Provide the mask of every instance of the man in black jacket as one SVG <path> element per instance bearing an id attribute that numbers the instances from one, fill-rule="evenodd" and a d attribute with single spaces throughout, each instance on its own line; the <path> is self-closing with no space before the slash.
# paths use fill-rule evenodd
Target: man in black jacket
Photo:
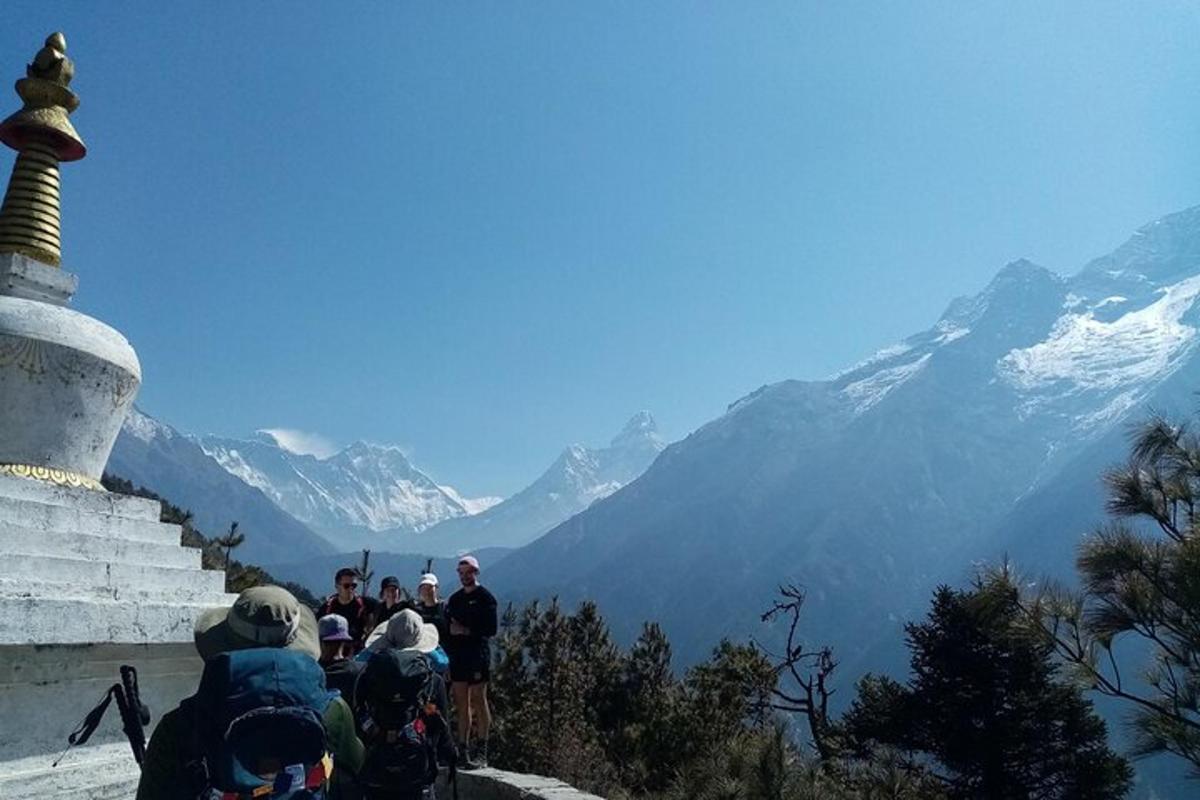
<path id="1" fill-rule="evenodd" d="M 472 768 L 487 765 L 487 743 L 491 721 L 487 695 L 491 656 L 489 640 L 497 631 L 497 602 L 494 596 L 478 582 L 479 564 L 475 557 L 468 555 L 459 560 L 457 571 L 462 587 L 449 598 L 446 605 L 449 634 L 445 647 L 450 660 L 450 674 L 456 712 L 459 752 L 465 754 L 464 768 Z M 472 738 L 472 726 L 476 734 Z"/>
<path id="2" fill-rule="evenodd" d="M 354 651 L 358 652 L 363 648 L 366 636 L 372 631 L 376 624 L 374 619 L 376 603 L 373 599 L 358 595 L 358 580 L 357 573 L 353 568 L 345 567 L 337 571 L 335 575 L 336 593 L 327 598 L 316 613 L 318 618 L 332 614 L 336 614 L 347 619 Z"/>

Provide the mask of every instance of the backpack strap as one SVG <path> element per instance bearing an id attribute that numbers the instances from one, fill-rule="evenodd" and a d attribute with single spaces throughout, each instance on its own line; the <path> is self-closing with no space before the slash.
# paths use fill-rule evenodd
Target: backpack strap
<path id="1" fill-rule="evenodd" d="M 196 701 L 196 696 L 192 695 L 182 700 L 179 706 L 180 713 L 190 721 L 189 732 L 180 743 L 182 749 L 181 758 L 187 778 L 189 791 L 186 797 L 199 797 L 209 783 L 209 773 L 202 739 L 204 722 L 202 705 Z"/>

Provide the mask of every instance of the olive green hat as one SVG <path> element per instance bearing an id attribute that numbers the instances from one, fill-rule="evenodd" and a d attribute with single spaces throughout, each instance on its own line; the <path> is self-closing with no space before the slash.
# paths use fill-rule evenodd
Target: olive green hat
<path id="1" fill-rule="evenodd" d="M 201 614 L 195 625 L 194 634 L 195 645 L 202 658 L 206 661 L 222 653 L 257 647 L 275 647 L 304 652 L 319 660 L 320 652 L 317 621 L 311 610 L 304 606 L 288 590 L 275 586 L 259 586 L 246 589 L 238 597 L 231 607 L 211 609 Z"/>

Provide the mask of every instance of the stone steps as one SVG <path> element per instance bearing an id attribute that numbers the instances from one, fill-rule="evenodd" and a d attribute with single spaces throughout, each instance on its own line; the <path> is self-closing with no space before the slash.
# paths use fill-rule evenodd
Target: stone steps
<path id="1" fill-rule="evenodd" d="M 89 532 L 63 532 L 41 531 L 18 524 L 0 524 L 0 554 L 70 559 L 84 559 L 116 563 L 175 568 L 200 568 L 201 554 L 198 549 L 182 547 L 179 543 L 154 543 L 127 539 L 110 535 L 95 535 Z M 4 560 L 0 558 L 0 576 L 9 574 L 4 565 Z"/>
<path id="2" fill-rule="evenodd" d="M 59 506 L 91 513 L 116 515 L 124 518 L 154 521 L 159 521 L 161 512 L 160 502 L 144 498 L 57 485 L 31 479 L 0 475 L 0 497 L 5 502 L 12 500 L 29 500 L 49 505 Z"/>
<path id="3" fill-rule="evenodd" d="M 187 568 L 165 567 L 97 560 L 11 554 L 7 554 L 0 564 L 0 583 L 13 583 L 9 590 L 0 590 L 0 594 L 30 593 L 23 585 L 28 581 L 51 585 L 51 595 L 75 595 L 80 592 L 91 594 L 98 592 L 112 596 L 114 591 L 131 590 L 176 596 L 180 593 L 200 594 L 224 593 L 224 577 L 222 572 Z"/>
<path id="4" fill-rule="evenodd" d="M 168 545 L 178 545 L 180 540 L 180 527 L 152 520 L 125 517 L 114 514 L 88 511 L 27 499 L 5 499 L 0 505 L 0 530 L 12 526 L 35 529 L 52 533 L 70 533 L 85 532 L 94 536 L 104 536 L 126 540 Z"/>
<path id="5" fill-rule="evenodd" d="M 103 744 L 86 744 L 72 750 L 56 768 L 51 766 L 58 753 L 41 757 L 33 757 L 4 763 L 0 776 L 0 798 L 35 798 L 52 797 L 56 800 L 130 800 L 135 794 L 140 772 L 128 744 L 124 742 L 111 742 Z"/>
<path id="6" fill-rule="evenodd" d="M 164 600 L 103 600 L 76 598 L 0 596 L 0 645 L 19 645 L 52 642 L 59 644 L 78 644 L 99 642 L 154 643 L 192 642 L 195 620 L 207 609 L 220 605 L 232 605 L 235 595 L 209 595 L 203 602 L 171 602 Z"/>
<path id="7" fill-rule="evenodd" d="M 141 583 L 124 579 L 105 584 L 93 584 L 63 580 L 46 580 L 28 575 L 17 577 L 0 575 L 0 598 L 42 597 L 102 601 L 203 603 L 207 602 L 218 603 L 224 599 L 223 573 L 210 571 L 148 568 Z M 86 565 L 106 566 L 98 562 L 77 562 Z"/>

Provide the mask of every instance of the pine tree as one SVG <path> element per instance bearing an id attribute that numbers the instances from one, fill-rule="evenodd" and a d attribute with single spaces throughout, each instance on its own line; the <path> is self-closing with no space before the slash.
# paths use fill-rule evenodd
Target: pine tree
<path id="1" fill-rule="evenodd" d="M 578 690 L 581 696 L 586 728 L 596 732 L 596 741 L 607 749 L 611 749 L 611 734 L 616 724 L 617 706 L 621 685 L 622 661 L 620 651 L 612 640 L 609 629 L 594 602 L 585 600 L 570 619 L 569 630 L 571 658 L 578 667 Z"/>
<path id="2" fill-rule="evenodd" d="M 712 745 L 730 739 L 746 728 L 764 730 L 769 720 L 768 711 L 776 685 L 776 670 L 764 653 L 756 647 L 722 640 L 707 661 L 693 667 L 685 677 L 685 710 L 690 742 L 697 755 Z"/>
<path id="3" fill-rule="evenodd" d="M 1132 709 L 1137 754 L 1169 753 L 1189 761 L 1193 777 L 1200 777 L 1200 475 L 1200 437 L 1183 425 L 1156 416 L 1134 430 L 1129 463 L 1104 475 L 1109 494 L 1108 511 L 1116 517 L 1142 523 L 1136 527 L 1123 521 L 1103 527 L 1081 545 L 1076 562 L 1083 590 L 1075 593 L 1050 584 L 1022 602 L 1022 608 L 1086 685 L 1126 703 Z M 1120 668 L 1133 653 L 1150 653 L 1143 682 L 1132 681 Z M 1132 646 L 1119 653 L 1116 646 L 1120 640 L 1132 640 Z"/>
<path id="4" fill-rule="evenodd" d="M 672 672 L 670 643 L 658 623 L 644 623 L 642 631 L 624 661 L 621 683 L 622 687 L 616 706 L 619 727 L 615 732 L 611 748 L 615 762 L 622 766 L 621 781 L 635 791 L 659 791 L 668 785 L 684 756 L 682 744 L 689 736 L 680 732 L 682 691 Z"/>
<path id="5" fill-rule="evenodd" d="M 904 754 L 915 771 L 923 771 L 945 785 L 948 798 L 999 800 L 1103 800 L 1123 797 L 1132 779 L 1128 764 L 1108 748 L 1105 725 L 1079 690 L 1060 679 L 1050 645 L 1025 627 L 1015 604 L 1016 588 L 1006 580 L 991 580 L 965 592 L 942 587 L 937 590 L 926 622 L 906 626 L 912 674 L 905 686 L 887 678 L 868 676 L 860 683 L 859 695 L 844 719 L 846 731 L 860 754 L 870 756 L 880 747 L 892 747 Z"/>
<path id="6" fill-rule="evenodd" d="M 224 564 L 227 574 L 227 584 L 228 582 L 228 574 L 232 562 L 231 555 L 233 550 L 245 542 L 245 535 L 238 532 L 238 522 L 235 521 L 231 523 L 228 533 L 224 536 L 216 538 L 214 542 L 217 546 L 223 548 L 225 552 Z"/>
<path id="7" fill-rule="evenodd" d="M 371 552 L 368 548 L 362 551 L 360 565 L 354 569 L 356 576 L 361 584 L 361 595 L 365 597 L 369 597 L 369 589 L 374 573 L 369 567 L 370 556 Z"/>
<path id="8" fill-rule="evenodd" d="M 533 681 L 531 668 L 524 643 L 541 612 L 537 603 L 531 603 L 519 613 L 509 604 L 500 621 L 500 635 L 495 639 L 497 654 L 489 685 L 489 695 L 493 706 L 500 711 L 496 716 L 492 729 L 490 747 L 492 760 L 508 769 L 520 772 L 532 772 L 533 764 L 532 752 L 537 745 L 539 727 L 532 704 Z"/>

